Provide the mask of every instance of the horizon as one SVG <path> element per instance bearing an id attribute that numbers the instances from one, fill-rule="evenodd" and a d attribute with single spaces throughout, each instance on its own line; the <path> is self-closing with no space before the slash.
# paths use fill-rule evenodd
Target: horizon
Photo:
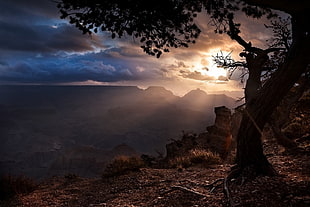
<path id="1" fill-rule="evenodd" d="M 147 86 L 131 85 L 126 85 L 114 84 L 116 85 L 110 84 L 111 85 L 105 84 L 57 84 L 53 84 L 25 83 L 9 83 L 7 84 L 0 84 L 0 87 L 5 86 L 31 86 L 35 87 L 36 86 L 53 86 L 64 87 L 68 86 L 77 87 L 135 87 L 144 91 L 152 87 L 159 87 L 163 88 L 168 91 L 169 91 L 174 95 L 180 97 L 184 97 L 184 96 L 192 91 L 200 90 L 204 91 L 207 95 L 216 94 L 220 95 L 222 94 L 230 97 L 236 99 L 238 99 L 244 96 L 244 92 L 243 90 L 237 91 L 230 91 L 226 90 L 222 91 L 209 91 L 205 89 L 199 88 L 199 87 L 186 90 L 184 90 L 180 93 L 179 91 L 177 92 L 172 89 L 169 88 L 162 85 L 151 85 Z"/>

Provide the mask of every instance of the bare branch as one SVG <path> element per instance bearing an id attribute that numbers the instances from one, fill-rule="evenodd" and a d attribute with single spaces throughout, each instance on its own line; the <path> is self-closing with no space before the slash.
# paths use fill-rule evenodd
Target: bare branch
<path id="1" fill-rule="evenodd" d="M 257 53 L 262 51 L 262 49 L 254 47 L 253 48 L 251 42 L 247 42 L 240 36 L 239 35 L 240 31 L 239 28 L 240 24 L 238 24 L 234 23 L 233 18 L 233 14 L 230 15 L 228 15 L 229 29 L 229 31 L 227 33 L 231 38 L 232 39 L 236 41 L 242 46 L 243 46 L 246 51 L 251 52 Z"/>

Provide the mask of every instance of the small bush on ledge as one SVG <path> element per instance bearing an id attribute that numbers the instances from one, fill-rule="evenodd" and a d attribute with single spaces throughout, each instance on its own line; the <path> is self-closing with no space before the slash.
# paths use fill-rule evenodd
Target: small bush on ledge
<path id="1" fill-rule="evenodd" d="M 137 171 L 141 168 L 145 166 L 145 164 L 141 158 L 136 156 L 119 156 L 115 158 L 114 159 L 109 165 L 108 165 L 104 171 L 103 176 L 104 177 L 112 177 L 122 175 L 128 173 L 128 172 Z"/>
<path id="2" fill-rule="evenodd" d="M 190 150 L 189 153 L 183 156 L 177 157 L 169 161 L 169 166 L 173 168 L 187 168 L 194 165 L 200 165 L 203 167 L 209 167 L 212 165 L 216 164 L 220 164 L 222 161 L 222 160 L 219 155 L 208 150 L 200 149 L 192 149 L 194 150 Z"/>

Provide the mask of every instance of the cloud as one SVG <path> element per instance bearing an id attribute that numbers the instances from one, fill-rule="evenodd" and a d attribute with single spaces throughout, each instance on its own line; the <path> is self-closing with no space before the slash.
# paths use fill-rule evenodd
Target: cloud
<path id="1" fill-rule="evenodd" d="M 8 63 L 6 61 L 2 60 L 0 60 L 0 67 L 3 66 L 8 66 Z"/>
<path id="2" fill-rule="evenodd" d="M 75 56 L 72 56 L 62 60 L 63 61 L 54 61 L 52 56 L 48 59 L 40 60 L 30 59 L 28 62 L 26 61 L 16 64 L 0 64 L 0 81 L 5 82 L 11 81 L 16 82 L 59 83 L 81 81 L 87 81 L 89 80 L 105 82 L 113 82 L 125 80 L 135 80 L 142 77 L 133 75 L 138 72 L 139 74 L 138 69 L 133 68 L 129 68 L 123 65 L 116 66 L 110 64 L 103 61 L 95 60 L 90 60 L 80 59 Z"/>
<path id="3" fill-rule="evenodd" d="M 0 7 L 1 19 L 4 19 L 9 22 L 18 22 L 23 23 L 28 22 L 28 23 L 32 22 L 36 22 L 45 21 L 51 19 L 51 18 L 58 19 L 60 15 L 57 8 L 55 3 L 53 1 L 47 0 L 26 0 L 28 1 L 22 0 L 14 0 L 12 1 L 1 1 L 0 3 Z"/>
<path id="4" fill-rule="evenodd" d="M 167 63 L 169 64 L 165 65 L 165 69 L 161 69 L 163 70 L 178 71 L 181 69 L 187 69 L 191 67 L 191 66 L 186 63 L 183 61 L 175 60 L 174 63 Z"/>
<path id="5" fill-rule="evenodd" d="M 38 70 L 30 66 L 29 64 L 25 63 L 18 63 L 13 67 L 9 65 L 0 65 L 0 81 L 5 82 L 10 82 L 8 81 L 17 82 L 21 81 L 24 82 L 29 82 L 37 81 L 43 79 L 44 79 L 48 76 L 49 76 L 50 71 Z"/>
<path id="6" fill-rule="evenodd" d="M 228 78 L 225 76 L 219 76 L 217 79 L 221 81 L 228 81 Z"/>
<path id="7" fill-rule="evenodd" d="M 200 72 L 198 71 L 193 71 L 195 72 L 181 70 L 180 72 L 182 77 L 185 78 L 193 79 L 196 80 L 207 81 L 212 80 L 216 80 L 216 78 L 212 76 L 204 75 Z"/>
<path id="8" fill-rule="evenodd" d="M 59 51 L 74 52 L 79 52 L 92 51 L 96 48 L 104 48 L 104 45 L 99 43 L 99 38 L 94 35 L 93 37 L 81 35 L 81 32 L 72 26 L 71 25 L 63 24 L 60 25 L 56 28 L 46 25 L 32 25 L 16 24 L 8 23 L 0 21 L 0 43 L 2 51 L 16 51 L 48 53 L 55 53 Z"/>

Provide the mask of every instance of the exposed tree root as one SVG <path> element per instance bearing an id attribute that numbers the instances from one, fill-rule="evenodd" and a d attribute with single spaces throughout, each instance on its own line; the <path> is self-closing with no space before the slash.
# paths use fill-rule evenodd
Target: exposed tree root
<path id="1" fill-rule="evenodd" d="M 187 181 L 197 185 L 198 185 L 202 187 L 209 188 L 211 193 L 218 187 L 223 185 L 223 190 L 226 198 L 230 207 L 236 207 L 240 205 L 240 201 L 236 203 L 236 198 L 232 197 L 230 186 L 232 182 L 236 182 L 242 185 L 249 180 L 251 180 L 261 174 L 272 176 L 276 175 L 276 172 L 270 164 L 269 166 L 263 169 L 264 170 L 260 169 L 253 167 L 255 166 L 250 166 L 243 168 L 241 168 L 237 166 L 235 166 L 225 178 L 220 178 L 215 180 L 211 183 L 206 185 L 207 184 L 199 184 L 191 181 Z M 176 185 L 169 187 L 171 188 L 160 195 L 164 195 L 174 191 L 177 190 L 193 194 L 197 196 L 204 197 L 206 197 L 206 195 L 196 191 L 189 188 L 178 185 Z"/>
<path id="2" fill-rule="evenodd" d="M 182 186 L 172 186 L 172 188 L 171 186 L 172 190 L 180 190 L 184 192 L 189 192 L 196 195 L 203 197 L 207 197 L 203 194 L 198 192 Z"/>
<path id="3" fill-rule="evenodd" d="M 225 177 L 224 182 L 224 193 L 227 198 L 228 201 L 230 206 L 232 207 L 236 207 L 238 204 L 235 203 L 230 193 L 229 184 L 230 181 L 234 178 L 236 178 L 241 174 L 242 170 L 238 168 L 237 168 L 233 170 L 226 176 L 228 177 Z"/>
<path id="4" fill-rule="evenodd" d="M 216 180 L 210 184 L 204 186 L 210 188 L 210 192 L 212 193 L 215 189 L 223 184 L 222 180 L 223 182 L 225 179 L 224 178 L 220 178 Z"/>
<path id="5" fill-rule="evenodd" d="M 194 182 L 190 180 L 186 180 L 186 181 L 195 185 L 198 186 L 205 188 L 209 188 L 210 189 L 209 192 L 211 193 L 217 188 L 222 185 L 223 185 L 224 178 L 221 178 L 217 179 L 211 183 L 209 184 L 202 184 Z"/>
<path id="6" fill-rule="evenodd" d="M 224 193 L 231 207 L 235 207 L 239 205 L 240 205 L 240 203 L 236 203 L 233 198 L 230 191 L 229 184 L 233 179 L 236 180 L 242 185 L 248 180 L 252 180 L 253 179 L 259 175 L 263 174 L 269 176 L 273 176 L 277 175 L 276 171 L 274 169 L 270 164 L 267 168 L 264 168 L 264 171 L 260 171 L 256 168 L 254 166 L 250 166 L 243 168 L 241 168 L 237 166 L 230 172 L 224 180 Z"/>
<path id="7" fill-rule="evenodd" d="M 176 185 L 175 186 L 171 186 L 171 189 L 164 192 L 160 195 L 164 195 L 167 194 L 176 190 L 180 190 L 184 192 L 188 192 L 201 197 L 205 197 L 207 196 L 203 194 L 188 188 L 182 186 Z M 207 185 L 203 185 L 195 183 L 193 184 L 197 185 L 201 185 L 200 186 L 211 188 L 210 189 L 211 194 L 215 189 L 223 184 L 224 178 L 220 178 Z"/>
<path id="8" fill-rule="evenodd" d="M 160 195 L 162 195 L 167 194 L 171 192 L 176 190 L 180 190 L 184 192 L 188 192 L 201 197 L 205 197 L 207 196 L 203 194 L 198 192 L 182 186 L 171 186 L 171 189 L 167 191 L 166 191 Z"/>

